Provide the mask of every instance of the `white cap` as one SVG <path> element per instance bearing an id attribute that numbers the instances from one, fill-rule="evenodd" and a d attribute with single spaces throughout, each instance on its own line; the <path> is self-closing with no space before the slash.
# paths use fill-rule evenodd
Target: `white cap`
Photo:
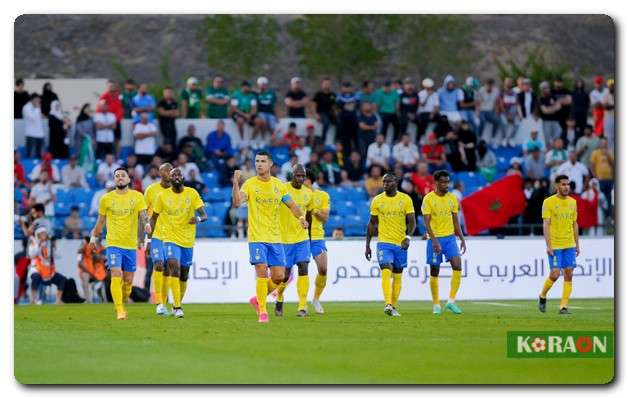
<path id="1" fill-rule="evenodd" d="M 48 233 L 48 231 L 46 227 L 42 226 L 42 227 L 37 228 L 35 232 L 35 234 L 36 236 L 40 234 L 41 233 Z"/>
<path id="2" fill-rule="evenodd" d="M 193 77 L 189 77 L 187 80 L 187 84 L 198 84 L 198 82 L 197 78 Z"/>
<path id="3" fill-rule="evenodd" d="M 510 159 L 510 165 L 514 165 L 512 164 L 517 163 L 521 164 L 522 163 L 522 159 L 519 157 L 514 157 Z"/>
<path id="4" fill-rule="evenodd" d="M 299 82 L 300 84 L 301 80 L 299 77 L 293 77 L 292 79 L 291 77 L 290 83 L 293 84 Z"/>
<path id="5" fill-rule="evenodd" d="M 262 76 L 257 79 L 257 84 L 260 85 L 265 85 L 269 83 L 269 81 L 267 77 Z"/>
<path id="6" fill-rule="evenodd" d="M 426 88 L 432 88 L 434 85 L 434 81 L 430 78 L 425 78 L 422 82 L 422 86 Z"/>

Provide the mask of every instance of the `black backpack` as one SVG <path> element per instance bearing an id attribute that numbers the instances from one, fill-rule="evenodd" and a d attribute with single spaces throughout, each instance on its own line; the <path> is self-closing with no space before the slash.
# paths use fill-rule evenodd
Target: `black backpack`
<path id="1" fill-rule="evenodd" d="M 67 278 L 64 287 L 61 299 L 65 303 L 82 303 L 86 300 L 81 297 L 78 293 L 77 287 L 74 278 Z"/>

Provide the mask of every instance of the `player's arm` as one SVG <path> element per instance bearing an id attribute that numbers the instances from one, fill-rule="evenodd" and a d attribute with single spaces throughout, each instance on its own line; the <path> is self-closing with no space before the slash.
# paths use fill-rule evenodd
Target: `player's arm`
<path id="1" fill-rule="evenodd" d="M 431 214 L 426 214 L 424 213 L 423 215 L 425 223 L 427 233 L 432 242 L 434 253 L 439 254 L 440 254 L 441 250 L 440 242 L 439 242 L 434 233 L 431 226 Z"/>
<path id="2" fill-rule="evenodd" d="M 208 218 L 204 206 L 202 206 L 196 209 L 196 211 L 197 215 L 189 220 L 189 224 L 195 224 L 203 222 L 207 220 Z"/>
<path id="3" fill-rule="evenodd" d="M 546 250 L 549 255 L 554 255 L 552 245 L 551 247 L 550 231 L 551 219 L 549 218 L 544 218 L 543 221 L 543 233 L 546 244 Z"/>
<path id="4" fill-rule="evenodd" d="M 90 246 L 93 250 L 95 247 L 96 241 L 100 238 L 102 233 L 102 229 L 106 219 L 106 215 L 99 214 L 98 217 L 97 221 L 91 233 L 90 242 Z"/>
<path id="5" fill-rule="evenodd" d="M 377 235 L 378 227 L 378 215 L 371 214 L 370 217 L 368 225 L 367 223 L 366 243 L 365 256 L 368 261 L 370 261 L 372 255 L 370 247 L 371 240 L 373 236 Z"/>
<path id="6" fill-rule="evenodd" d="M 330 209 L 329 208 L 325 208 L 325 209 L 316 210 L 312 211 L 312 215 L 317 219 L 322 222 L 325 223 L 329 218 L 330 213 Z"/>
<path id="7" fill-rule="evenodd" d="M 408 248 L 410 244 L 410 238 L 414 232 L 416 228 L 416 226 L 415 213 L 407 213 L 405 217 L 406 227 L 406 236 L 402 242 L 401 245 L 402 249 L 408 249 Z"/>
<path id="8" fill-rule="evenodd" d="M 306 219 L 306 216 L 302 213 L 300 209 L 296 204 L 290 197 L 289 195 L 284 195 L 283 199 L 282 197 L 282 202 L 287 206 L 295 217 L 298 218 L 301 224 L 304 229 L 308 229 L 309 225 Z"/>
<path id="9" fill-rule="evenodd" d="M 452 212 L 453 223 L 454 227 L 454 231 L 455 235 L 459 238 L 461 242 L 460 245 L 461 254 L 464 254 L 466 251 L 466 241 L 459 223 L 458 214 L 457 212 Z"/>
<path id="10" fill-rule="evenodd" d="M 576 246 L 576 255 L 577 257 L 580 253 L 579 240 L 579 227 L 576 220 L 575 222 L 574 220 L 573 224 L 574 238 Z"/>
<path id="11" fill-rule="evenodd" d="M 241 177 L 241 170 L 235 170 L 234 172 L 232 190 L 232 206 L 236 208 L 240 207 L 244 203 L 246 203 L 248 199 L 246 194 L 240 190 L 239 181 Z"/>
<path id="12" fill-rule="evenodd" d="M 157 220 L 159 217 L 159 213 L 157 213 L 153 208 L 153 211 L 149 222 L 150 224 L 151 230 L 148 234 L 148 239 L 150 240 L 152 237 L 153 232 L 155 231 L 155 227 Z"/>

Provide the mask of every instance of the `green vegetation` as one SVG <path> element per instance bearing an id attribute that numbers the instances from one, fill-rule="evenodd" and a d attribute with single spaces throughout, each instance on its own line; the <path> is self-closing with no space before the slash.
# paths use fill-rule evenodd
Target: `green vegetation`
<path id="1" fill-rule="evenodd" d="M 546 60 L 545 53 L 542 48 L 538 47 L 528 52 L 526 60 L 521 63 L 512 59 L 504 61 L 495 60 L 501 79 L 508 77 L 515 79 L 520 76 L 531 78 L 533 90 L 537 90 L 540 83 L 545 80 L 551 83 L 555 78 L 560 77 L 564 80 L 566 88 L 572 88 L 573 80 L 573 75 L 569 66 L 561 63 L 552 65 L 549 61 Z"/>

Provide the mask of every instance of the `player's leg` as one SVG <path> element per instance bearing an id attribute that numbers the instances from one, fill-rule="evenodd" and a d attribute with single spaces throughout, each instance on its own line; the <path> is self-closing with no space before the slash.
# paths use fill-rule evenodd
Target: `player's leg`
<path id="1" fill-rule="evenodd" d="M 308 269 L 310 258 L 310 252 L 311 250 L 309 240 L 297 243 L 296 246 L 295 261 L 298 267 L 297 289 L 298 297 L 298 309 L 297 316 L 303 317 L 308 315 L 307 306 L 307 297 L 309 289 L 309 280 Z"/>
<path id="2" fill-rule="evenodd" d="M 170 275 L 170 287 L 172 292 L 173 298 L 173 313 L 175 317 L 179 318 L 183 317 L 183 313 L 181 307 L 181 294 L 179 281 L 181 270 L 181 268 L 177 257 L 171 257 L 167 259 L 167 265 L 169 269 Z"/>
<path id="3" fill-rule="evenodd" d="M 394 253 L 389 244 L 383 243 L 377 243 L 377 252 L 378 260 L 381 271 L 381 285 L 385 304 L 384 313 L 388 315 L 392 315 L 393 306 L 392 305 L 392 272 L 394 260 Z"/>
<path id="4" fill-rule="evenodd" d="M 327 277 L 327 251 L 324 240 L 311 242 L 311 252 L 317 267 L 317 275 L 315 281 L 315 288 L 314 297 L 312 303 L 315 309 L 315 312 L 319 314 L 323 314 L 324 310 L 320 302 L 320 297 L 326 285 Z"/>
<path id="5" fill-rule="evenodd" d="M 554 284 L 560 275 L 560 271 L 559 262 L 561 255 L 561 250 L 554 250 L 554 255 L 548 255 L 548 257 L 550 268 L 550 273 L 548 277 L 545 281 L 541 291 L 539 295 L 538 305 L 540 312 L 545 312 L 546 310 L 547 294 Z"/>
<path id="6" fill-rule="evenodd" d="M 193 248 L 181 248 L 181 256 L 179 284 L 180 288 L 180 294 L 181 300 L 182 302 L 184 297 L 187 289 L 187 284 L 189 273 L 190 268 L 192 264 L 193 258 Z"/>
<path id="7" fill-rule="evenodd" d="M 440 265 L 442 261 L 442 253 L 436 254 L 433 249 L 432 241 L 428 240 L 426 247 L 426 261 L 430 268 L 430 278 L 429 282 L 433 305 L 433 313 L 437 315 L 441 315 L 442 311 L 440 304 L 439 295 L 439 282 L 438 278 L 440 270 Z M 441 248 L 442 251 L 442 245 Z"/>
<path id="8" fill-rule="evenodd" d="M 81 280 L 81 283 L 86 302 L 88 303 L 92 303 L 92 293 L 90 283 L 90 277 L 89 273 L 86 272 L 79 269 L 79 276 Z"/>
<path id="9" fill-rule="evenodd" d="M 153 267 L 152 280 L 153 289 L 155 294 L 156 312 L 157 315 L 164 315 L 166 311 L 164 306 L 162 290 L 163 286 L 164 273 L 163 252 L 162 243 L 159 239 L 153 238 L 148 252 L 147 253 L 147 260 L 152 262 Z"/>
<path id="10" fill-rule="evenodd" d="M 131 295 L 134 273 L 136 269 L 136 254 L 135 250 L 124 250 L 122 254 L 123 256 L 122 260 L 123 280 L 123 302 L 126 303 Z"/>
<path id="11" fill-rule="evenodd" d="M 461 269 L 462 261 L 455 236 L 452 235 L 445 238 L 442 238 L 441 243 L 443 254 L 450 263 L 452 268 L 452 275 L 450 285 L 450 292 L 446 306 L 448 310 L 455 314 L 461 314 L 462 312 L 455 302 L 456 296 L 460 286 L 461 280 Z"/>
<path id="12" fill-rule="evenodd" d="M 107 262 L 108 266 L 111 270 L 111 278 L 110 291 L 116 312 L 118 321 L 127 319 L 127 314 L 124 306 L 122 286 L 123 271 L 122 270 L 122 259 L 121 250 L 115 247 L 108 247 L 106 250 Z"/>
<path id="13" fill-rule="evenodd" d="M 563 250 L 563 256 L 561 265 L 563 272 L 563 291 L 560 304 L 560 314 L 569 314 L 568 308 L 568 304 L 569 300 L 572 290 L 572 286 L 573 270 L 576 265 L 576 255 L 575 248 L 569 248 Z"/>
<path id="14" fill-rule="evenodd" d="M 283 316 L 283 312 L 284 296 L 283 294 L 291 277 L 293 264 L 285 267 L 284 276 L 280 283 L 276 285 L 277 295 L 276 299 L 274 313 L 275 311 L 275 316 Z M 272 279 L 269 279 L 269 283 L 272 283 Z M 286 258 L 290 258 L 287 255 Z M 270 286 L 269 288 L 269 294 L 270 292 Z"/>
<path id="15" fill-rule="evenodd" d="M 393 279 L 392 286 L 392 297 L 391 297 L 393 309 L 392 316 L 400 316 L 397 307 L 402 285 L 402 276 L 403 270 L 407 265 L 407 250 L 405 250 L 400 247 L 395 247 L 394 254 L 394 262 L 392 272 Z"/>
<path id="16" fill-rule="evenodd" d="M 66 277 L 61 274 L 57 272 L 55 272 L 54 276 L 51 278 L 50 283 L 56 286 L 57 291 L 56 294 L 56 304 L 63 304 L 62 297 L 66 281 L 67 281 Z"/>

